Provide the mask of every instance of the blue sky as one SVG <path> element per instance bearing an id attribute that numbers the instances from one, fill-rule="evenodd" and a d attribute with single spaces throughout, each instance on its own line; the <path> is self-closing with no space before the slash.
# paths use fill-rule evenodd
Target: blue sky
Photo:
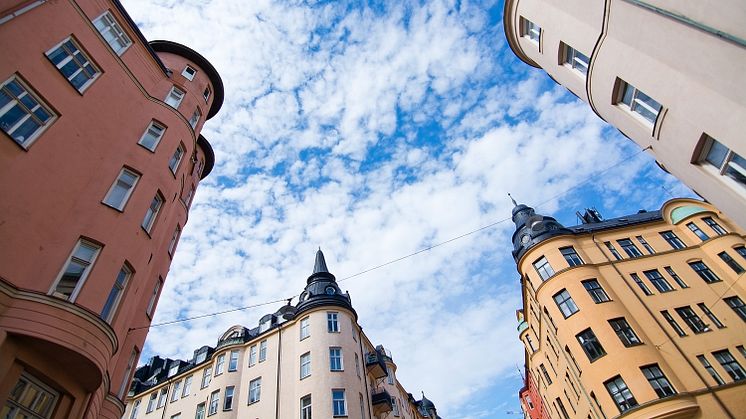
<path id="1" fill-rule="evenodd" d="M 299 294 L 312 268 L 314 252 L 321 245 L 331 271 L 341 279 L 509 217 L 511 206 L 507 193 L 568 225 L 576 224 L 575 211 L 594 206 L 608 218 L 655 208 L 673 196 L 691 196 L 691 192 L 656 167 L 655 162 L 542 72 L 519 62 L 506 45 L 502 27 L 502 2 L 476 1 L 393 2 L 125 0 L 124 4 L 148 39 L 168 39 L 192 47 L 213 63 L 224 79 L 226 100 L 222 110 L 202 131 L 216 150 L 216 168 L 200 186 L 156 313 L 155 323 L 265 302 Z M 505 222 L 376 270 L 340 282 L 349 293 L 368 337 L 392 350 L 399 380 L 414 395 L 423 390 L 447 418 L 517 418 L 523 349 L 516 337 L 514 311 L 521 305 L 517 275 L 510 253 L 511 221 Z M 154 354 L 187 359 L 196 347 L 215 344 L 218 336 L 233 324 L 255 325 L 261 315 L 280 308 L 276 305 L 152 329 L 141 362 Z"/>

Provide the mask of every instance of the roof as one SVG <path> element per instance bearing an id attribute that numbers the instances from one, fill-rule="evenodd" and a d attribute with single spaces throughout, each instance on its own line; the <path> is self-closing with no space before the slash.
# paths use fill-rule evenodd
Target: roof
<path id="1" fill-rule="evenodd" d="M 581 224 L 576 226 L 566 227 L 575 234 L 582 234 L 624 227 L 632 225 L 653 222 L 663 220 L 662 214 L 660 210 L 652 211 L 645 211 L 643 210 L 635 214 L 624 216 L 593 223 Z"/>

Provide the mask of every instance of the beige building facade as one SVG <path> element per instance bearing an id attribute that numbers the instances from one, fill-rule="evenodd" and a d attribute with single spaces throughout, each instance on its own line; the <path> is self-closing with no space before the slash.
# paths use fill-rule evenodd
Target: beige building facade
<path id="1" fill-rule="evenodd" d="M 505 0 L 503 25 L 509 46 L 520 59 L 531 66 L 544 69 L 551 78 L 588 104 L 598 116 L 652 154 L 663 169 L 675 176 L 726 214 L 742 228 L 746 228 L 746 86 L 743 76 L 746 72 L 746 7 L 741 0 L 714 0 L 691 2 L 667 0 L 615 0 L 599 1 L 565 0 Z"/>
<path id="2" fill-rule="evenodd" d="M 513 237 L 514 255 L 522 280 L 523 307 L 519 312 L 519 336 L 526 349 L 527 387 L 521 390 L 521 401 L 528 418 L 746 418 L 746 287 L 743 280 L 746 269 L 746 242 L 743 230 L 712 205 L 692 199 L 672 199 L 658 211 L 642 212 L 605 221 L 592 209 L 583 214 L 583 224 L 568 228 L 522 204 L 512 210 L 517 229 Z"/>
<path id="3" fill-rule="evenodd" d="M 124 417 L 129 419 L 168 418 L 299 418 L 303 419 L 343 417 L 354 418 L 396 418 L 407 419 L 438 418 L 435 405 L 424 397 L 417 401 L 396 378 L 396 367 L 391 354 L 381 345 L 375 346 L 362 331 L 348 294 L 341 291 L 332 274 L 328 272 L 323 254 L 318 250 L 314 272 L 308 279 L 306 288 L 295 306 L 288 304 L 275 313 L 262 316 L 257 327 L 233 326 L 223 334 L 215 347 L 205 346 L 195 351 L 193 358 L 188 361 L 154 358 L 136 371 Z"/>

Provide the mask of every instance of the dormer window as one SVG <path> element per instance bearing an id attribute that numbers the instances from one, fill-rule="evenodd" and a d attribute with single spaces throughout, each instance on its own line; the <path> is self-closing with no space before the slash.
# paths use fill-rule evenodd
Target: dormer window
<path id="1" fill-rule="evenodd" d="M 192 81 L 194 77 L 196 74 L 197 70 L 188 65 L 184 68 L 184 69 L 181 74 L 187 79 L 191 81 Z"/>
<path id="2" fill-rule="evenodd" d="M 267 319 L 260 322 L 259 329 L 259 331 L 260 333 L 265 331 L 269 329 L 271 324 L 271 319 Z"/>
<path id="3" fill-rule="evenodd" d="M 328 286 L 327 288 L 326 286 L 325 293 L 328 295 L 332 295 L 336 294 L 336 291 L 334 287 L 330 286 Z"/>

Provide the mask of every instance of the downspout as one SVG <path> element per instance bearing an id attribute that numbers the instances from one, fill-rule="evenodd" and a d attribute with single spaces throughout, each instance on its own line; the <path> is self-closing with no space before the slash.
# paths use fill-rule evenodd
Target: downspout
<path id="1" fill-rule="evenodd" d="M 279 418 L 280 407 L 280 403 L 279 399 L 280 395 L 280 386 L 281 380 L 280 376 L 281 372 L 281 357 L 282 335 L 282 324 L 278 324 L 278 337 L 277 360 L 277 367 L 276 390 L 276 411 L 275 418 Z"/>
<path id="2" fill-rule="evenodd" d="M 171 383 L 172 379 L 168 379 L 170 380 L 167 380 L 167 392 L 165 401 L 162 412 L 161 419 L 165 418 L 166 411 L 169 404 L 169 401 L 171 394 L 170 395 L 172 388 Z"/>
<path id="3" fill-rule="evenodd" d="M 370 408 L 370 403 L 369 396 L 370 390 L 368 383 L 368 377 L 366 365 L 367 363 L 367 359 L 364 353 L 363 354 L 362 337 L 361 329 L 358 324 L 358 341 L 363 365 L 363 369 L 362 373 L 364 377 L 365 391 L 365 396 L 366 404 L 368 407 L 368 418 L 372 419 L 372 414 Z"/>
<path id="4" fill-rule="evenodd" d="M 595 234 L 591 237 L 599 252 L 601 252 L 622 281 L 629 289 L 638 301 L 644 308 L 670 341 L 682 357 L 700 379 L 708 391 L 713 396 L 717 403 L 729 418 L 734 419 L 736 418 L 728 409 L 696 367 L 687 356 L 666 328 L 654 314 L 643 300 L 637 293 L 632 286 L 625 278 L 621 271 L 617 268 L 616 263 L 609 258 L 598 243 Z"/>
<path id="5" fill-rule="evenodd" d="M 610 10 L 610 0 L 605 0 L 604 3 L 604 15 L 603 15 L 601 31 L 590 55 L 588 69 L 586 77 L 586 94 L 588 98 L 588 104 L 596 115 L 604 121 L 606 121 L 604 117 L 599 112 L 594 103 L 591 93 L 591 84 L 593 68 L 601 46 L 607 35 Z"/>

